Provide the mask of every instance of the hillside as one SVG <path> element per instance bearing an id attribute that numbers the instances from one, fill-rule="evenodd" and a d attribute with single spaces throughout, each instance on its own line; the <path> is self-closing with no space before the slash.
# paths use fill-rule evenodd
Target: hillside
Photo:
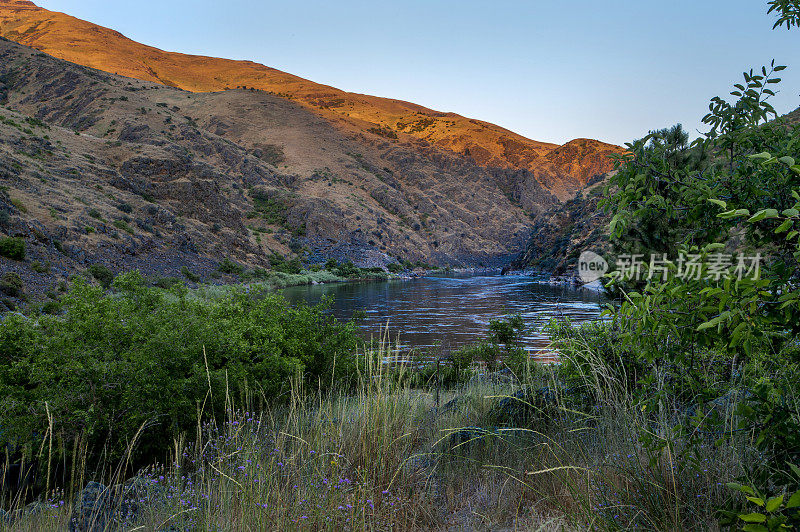
<path id="1" fill-rule="evenodd" d="M 375 137 L 348 135 L 299 104 L 263 92 L 240 90 L 196 94 L 159 84 L 117 76 L 69 63 L 5 40 L 0 40 L 0 197 L 0 236 L 19 236 L 27 242 L 29 254 L 24 264 L 0 258 L 2 271 L 18 271 L 30 286 L 53 283 L 97 263 L 118 271 L 137 267 L 152 275 L 180 275 L 184 266 L 205 277 L 225 258 L 255 266 L 268 267 L 270 255 L 303 256 L 314 262 L 331 256 L 365 265 L 384 265 L 398 258 L 447 265 L 492 264 L 505 261 L 525 245 L 530 218 L 521 204 L 554 205 L 558 201 L 531 178 L 523 193 L 510 192 L 515 175 L 531 176 L 525 171 L 487 170 L 465 159 L 422 144 L 400 145 Z M 34 271 L 50 263 L 48 273 Z"/>
<path id="2" fill-rule="evenodd" d="M 620 148 L 594 140 L 578 139 L 561 146 L 531 140 L 495 125 L 455 114 L 438 112 L 412 103 L 346 92 L 310 81 L 257 63 L 172 53 L 137 43 L 112 30 L 60 13 L 48 11 L 24 0 L 0 0 L 0 35 L 16 42 L 35 48 L 55 57 L 108 72 L 196 92 L 214 92 L 243 87 L 261 90 L 296 102 L 344 130 L 401 144 L 416 140 L 471 159 L 479 166 L 531 172 L 514 186 L 528 187 L 533 180 L 562 201 L 568 199 L 591 178 L 612 168 L 605 156 Z"/>
<path id="3" fill-rule="evenodd" d="M 597 206 L 604 196 L 605 180 L 591 183 L 573 198 L 562 204 L 555 205 L 539 214 L 532 225 L 531 236 L 524 250 L 511 264 L 512 268 L 523 270 L 532 269 L 558 275 L 572 276 L 576 274 L 578 258 L 583 251 L 591 251 L 605 256 L 609 249 L 608 232 L 609 215 Z"/>

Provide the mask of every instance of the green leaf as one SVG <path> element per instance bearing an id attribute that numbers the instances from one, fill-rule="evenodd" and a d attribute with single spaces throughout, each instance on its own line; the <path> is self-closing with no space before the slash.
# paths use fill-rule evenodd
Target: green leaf
<path id="1" fill-rule="evenodd" d="M 755 491 L 751 487 L 743 485 L 738 483 L 733 482 L 729 482 L 725 485 L 730 489 L 731 489 L 755 496 Z"/>
<path id="2" fill-rule="evenodd" d="M 799 209 L 792 208 L 788 208 L 790 209 L 785 209 L 782 213 L 783 215 L 788 217 L 792 217 L 800 215 L 800 211 L 797 210 Z"/>
<path id="3" fill-rule="evenodd" d="M 776 510 L 782 505 L 784 497 L 781 495 L 769 499 L 766 504 L 765 508 L 767 512 L 772 513 Z"/>
<path id="4" fill-rule="evenodd" d="M 761 523 L 766 522 L 766 516 L 762 514 L 756 513 L 752 513 L 748 514 L 740 514 L 739 517 L 742 520 L 748 523 Z"/>
<path id="5" fill-rule="evenodd" d="M 786 505 L 786 508 L 789 509 L 793 508 L 800 507 L 800 491 L 797 491 L 790 497 Z"/>
<path id="6" fill-rule="evenodd" d="M 790 220 L 785 220 L 779 227 L 775 229 L 774 233 L 777 234 L 784 232 L 785 232 L 791 228 L 793 224 L 792 220 L 788 219 Z"/>
<path id="7" fill-rule="evenodd" d="M 709 198 L 708 201 L 715 204 L 720 206 L 721 208 L 725 209 L 727 208 L 727 204 L 725 201 L 712 198 Z"/>
<path id="8" fill-rule="evenodd" d="M 717 215 L 718 218 L 727 219 L 744 216 L 749 216 L 751 212 L 747 209 L 740 209 L 736 210 L 731 210 L 721 213 Z"/>
<path id="9" fill-rule="evenodd" d="M 790 167 L 795 165 L 795 159 L 789 156 L 784 156 L 777 159 L 781 162 L 788 165 Z"/>
<path id="10" fill-rule="evenodd" d="M 757 505 L 758 506 L 763 507 L 765 504 L 763 499 L 762 498 L 754 497 L 747 497 L 747 500 Z"/>
<path id="11" fill-rule="evenodd" d="M 778 217 L 779 213 L 776 209 L 769 208 L 767 209 L 763 209 L 758 212 L 748 219 L 748 222 L 752 223 L 760 221 L 767 218 L 774 218 Z"/>
<path id="12" fill-rule="evenodd" d="M 769 532 L 769 529 L 763 525 L 759 524 L 754 524 L 750 523 L 743 526 L 742 529 L 743 532 Z"/>

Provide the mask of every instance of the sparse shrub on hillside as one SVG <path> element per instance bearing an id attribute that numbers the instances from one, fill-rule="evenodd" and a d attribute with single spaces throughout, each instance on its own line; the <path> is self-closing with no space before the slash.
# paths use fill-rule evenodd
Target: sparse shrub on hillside
<path id="1" fill-rule="evenodd" d="M 200 282 L 201 279 L 200 276 L 192 272 L 188 267 L 184 266 L 181 269 L 181 273 L 190 281 L 196 283 Z"/>
<path id="2" fill-rule="evenodd" d="M 180 278 L 174 277 L 157 277 L 152 281 L 152 285 L 159 288 L 164 289 L 169 289 L 181 284 L 182 282 Z"/>
<path id="3" fill-rule="evenodd" d="M 43 304 L 39 309 L 42 314 L 54 315 L 58 315 L 62 312 L 63 306 L 61 302 L 56 300 L 51 300 Z"/>
<path id="4" fill-rule="evenodd" d="M 226 258 L 221 261 L 217 269 L 220 273 L 234 275 L 241 275 L 245 269 L 242 266 L 234 262 L 227 258 Z"/>
<path id="5" fill-rule="evenodd" d="M 0 292 L 1 292 L 11 297 L 21 297 L 24 292 L 24 283 L 21 277 L 16 272 L 7 272 L 0 277 Z"/>
<path id="6" fill-rule="evenodd" d="M 268 223 L 274 225 L 284 226 L 287 221 L 286 215 L 287 207 L 285 203 L 279 198 L 272 195 L 268 192 L 260 189 L 253 189 L 250 193 L 252 199 L 257 213 Z"/>
<path id="7" fill-rule="evenodd" d="M 49 273 L 50 269 L 50 265 L 49 262 L 42 263 L 38 261 L 31 262 L 31 270 L 35 272 L 40 274 Z"/>
<path id="8" fill-rule="evenodd" d="M 134 234 L 134 229 L 124 220 L 120 219 L 113 221 L 113 226 L 130 234 Z"/>
<path id="9" fill-rule="evenodd" d="M 397 263 L 391 263 L 387 265 L 387 268 L 390 273 L 399 273 L 403 271 L 405 269 L 401 264 Z"/>
<path id="10" fill-rule="evenodd" d="M 26 205 L 20 200 L 16 198 L 11 198 L 11 202 L 19 211 L 23 213 L 27 213 L 28 209 Z"/>
<path id="11" fill-rule="evenodd" d="M 269 258 L 271 268 L 275 271 L 290 274 L 297 274 L 301 272 L 303 268 L 300 260 L 296 257 L 290 260 L 288 260 L 284 257 L 278 254 L 273 253 Z"/>
<path id="12" fill-rule="evenodd" d="M 88 270 L 92 277 L 104 288 L 109 288 L 114 278 L 113 272 L 107 267 L 101 264 L 94 264 L 89 267 Z"/>
<path id="13" fill-rule="evenodd" d="M 374 134 L 387 138 L 394 139 L 398 139 L 398 135 L 395 131 L 388 127 L 373 127 L 368 129 L 368 131 Z"/>
<path id="14" fill-rule="evenodd" d="M 117 209 L 124 213 L 129 214 L 131 214 L 133 210 L 133 207 L 128 203 L 124 202 L 117 205 Z"/>
<path id="15" fill-rule="evenodd" d="M 361 273 L 361 269 L 355 266 L 352 261 L 348 260 L 347 262 L 339 264 L 337 267 L 332 270 L 335 274 L 341 277 L 358 277 Z"/>
<path id="16" fill-rule="evenodd" d="M 12 238 L 9 237 L 0 239 L 0 256 L 2 256 L 14 260 L 21 261 L 25 259 L 26 251 L 25 241 L 20 238 Z"/>
<path id="17" fill-rule="evenodd" d="M 285 156 L 283 147 L 271 144 L 263 144 L 256 147 L 253 151 L 254 156 L 274 166 L 278 166 L 285 161 Z"/>
<path id="18" fill-rule="evenodd" d="M 0 226 L 5 226 L 9 223 L 10 216 L 7 210 L 5 209 L 0 209 Z"/>

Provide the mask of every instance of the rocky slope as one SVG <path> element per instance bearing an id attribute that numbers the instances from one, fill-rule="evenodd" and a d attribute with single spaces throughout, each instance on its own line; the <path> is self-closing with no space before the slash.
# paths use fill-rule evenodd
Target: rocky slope
<path id="1" fill-rule="evenodd" d="M 509 190 L 526 190 L 533 184 L 539 185 L 562 201 L 568 199 L 592 177 L 612 169 L 606 156 L 620 148 L 599 141 L 579 139 L 560 146 L 531 140 L 492 124 L 451 113 L 438 112 L 412 103 L 346 92 L 251 62 L 171 53 L 137 43 L 112 30 L 63 14 L 42 9 L 25 0 L 0 0 L 0 35 L 65 60 L 109 72 L 197 92 L 212 92 L 243 87 L 261 90 L 298 103 L 342 130 L 380 138 L 387 142 L 401 144 L 413 140 L 466 157 L 482 167 L 529 171 L 509 184 Z M 529 204 L 524 207 L 530 211 L 535 204 Z"/>
<path id="2" fill-rule="evenodd" d="M 583 251 L 591 251 L 607 257 L 610 247 L 608 229 L 610 215 L 598 207 L 599 201 L 604 197 L 605 179 L 599 178 L 590 182 L 588 186 L 573 198 L 562 204 L 557 204 L 538 215 L 532 226 L 530 239 L 524 250 L 511 266 L 516 269 L 533 269 L 550 273 L 555 276 L 562 276 L 572 277 L 576 275 L 578 258 Z"/>

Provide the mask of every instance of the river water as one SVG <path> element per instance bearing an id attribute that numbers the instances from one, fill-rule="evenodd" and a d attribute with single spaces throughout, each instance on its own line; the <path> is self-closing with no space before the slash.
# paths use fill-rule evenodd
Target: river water
<path id="1" fill-rule="evenodd" d="M 363 336 L 377 338 L 387 329 L 393 345 L 400 348 L 415 348 L 425 351 L 440 346 L 445 352 L 486 338 L 489 320 L 519 313 L 524 318 L 527 328 L 522 342 L 532 355 L 548 353 L 548 340 L 541 327 L 555 317 L 567 317 L 574 323 L 597 319 L 604 297 L 589 290 L 560 286 L 552 286 L 529 276 L 515 275 L 447 275 L 381 282 L 345 283 L 292 287 L 282 290 L 283 295 L 292 303 L 306 302 L 312 304 L 319 303 L 323 297 L 331 297 L 331 310 L 338 319 L 348 320 L 358 311 L 363 311 L 365 317 L 360 323 Z"/>

